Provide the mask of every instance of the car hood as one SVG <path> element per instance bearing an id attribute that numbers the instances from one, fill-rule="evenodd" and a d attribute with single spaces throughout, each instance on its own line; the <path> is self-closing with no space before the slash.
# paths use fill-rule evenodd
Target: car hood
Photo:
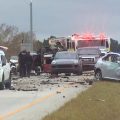
<path id="1" fill-rule="evenodd" d="M 94 58 L 99 57 L 99 55 L 78 55 L 82 58 Z"/>
<path id="2" fill-rule="evenodd" d="M 11 59 L 10 62 L 13 63 L 18 63 L 18 60 L 15 60 Z"/>
<path id="3" fill-rule="evenodd" d="M 78 60 L 76 59 L 55 59 L 57 60 L 53 60 L 52 63 L 53 64 L 73 64 L 78 62 Z"/>

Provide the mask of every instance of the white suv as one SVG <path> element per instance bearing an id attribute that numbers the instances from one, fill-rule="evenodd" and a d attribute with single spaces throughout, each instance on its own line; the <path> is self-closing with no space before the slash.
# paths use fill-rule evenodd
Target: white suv
<path id="1" fill-rule="evenodd" d="M 6 88 L 10 89 L 11 87 L 11 76 L 10 69 L 10 65 L 7 61 L 7 59 L 6 59 L 4 51 L 0 49 L 0 90 L 4 90 L 2 89 Z"/>

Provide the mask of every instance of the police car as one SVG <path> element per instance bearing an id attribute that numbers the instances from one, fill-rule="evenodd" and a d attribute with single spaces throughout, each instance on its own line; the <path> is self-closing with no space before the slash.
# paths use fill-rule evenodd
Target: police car
<path id="1" fill-rule="evenodd" d="M 6 47 L 0 46 L 0 90 L 4 90 L 2 89 L 6 88 L 10 89 L 11 87 L 11 76 L 10 69 L 10 65 L 7 61 L 4 51 L 4 50 L 8 49 Z"/>

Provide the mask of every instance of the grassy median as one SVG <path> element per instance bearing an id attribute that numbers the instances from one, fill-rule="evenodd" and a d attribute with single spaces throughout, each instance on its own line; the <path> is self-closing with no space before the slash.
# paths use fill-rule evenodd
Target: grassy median
<path id="1" fill-rule="evenodd" d="M 96 82 L 93 86 L 86 91 L 80 94 L 77 98 L 72 100 L 65 105 L 65 106 L 61 108 L 57 111 L 50 115 L 49 115 L 43 119 L 46 120 L 120 120 L 120 83 L 118 82 L 111 82 L 99 81 L 101 82 Z"/>

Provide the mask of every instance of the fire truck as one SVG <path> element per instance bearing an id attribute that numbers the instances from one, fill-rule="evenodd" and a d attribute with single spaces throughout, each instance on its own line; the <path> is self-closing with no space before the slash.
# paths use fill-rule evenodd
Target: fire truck
<path id="1" fill-rule="evenodd" d="M 95 35 L 90 33 L 87 33 L 83 34 L 79 35 L 81 34 L 73 34 L 71 37 L 71 41 L 74 41 L 74 45 L 75 49 L 74 47 L 75 50 L 82 47 L 98 47 L 101 51 L 102 52 L 103 51 L 108 52 L 106 51 L 110 51 L 110 38 L 105 35 L 104 33 L 100 33 L 99 35 Z"/>
<path id="2" fill-rule="evenodd" d="M 70 36 L 66 37 L 61 37 L 49 39 L 49 46 L 52 46 L 50 47 L 54 49 L 55 48 L 56 48 L 61 51 L 64 50 L 72 51 L 76 51 L 78 48 L 87 47 L 96 47 L 100 49 L 102 53 L 103 52 L 107 52 L 112 51 L 112 52 L 116 52 L 119 50 L 117 50 L 119 45 L 118 41 L 112 38 L 106 36 L 105 33 L 101 33 L 97 35 L 95 35 L 91 33 L 85 33 L 83 34 L 74 34 Z"/>
<path id="3" fill-rule="evenodd" d="M 104 33 L 100 33 L 99 35 L 95 35 L 91 33 L 86 33 L 82 34 L 73 34 L 72 36 L 66 37 L 62 37 L 51 39 L 49 40 L 49 44 L 52 46 L 56 45 L 57 41 L 58 42 L 65 48 L 69 51 L 75 51 L 79 48 L 84 47 L 98 47 L 101 51 L 102 52 L 106 52 L 110 51 L 111 42 L 110 38 L 105 35 Z"/>

